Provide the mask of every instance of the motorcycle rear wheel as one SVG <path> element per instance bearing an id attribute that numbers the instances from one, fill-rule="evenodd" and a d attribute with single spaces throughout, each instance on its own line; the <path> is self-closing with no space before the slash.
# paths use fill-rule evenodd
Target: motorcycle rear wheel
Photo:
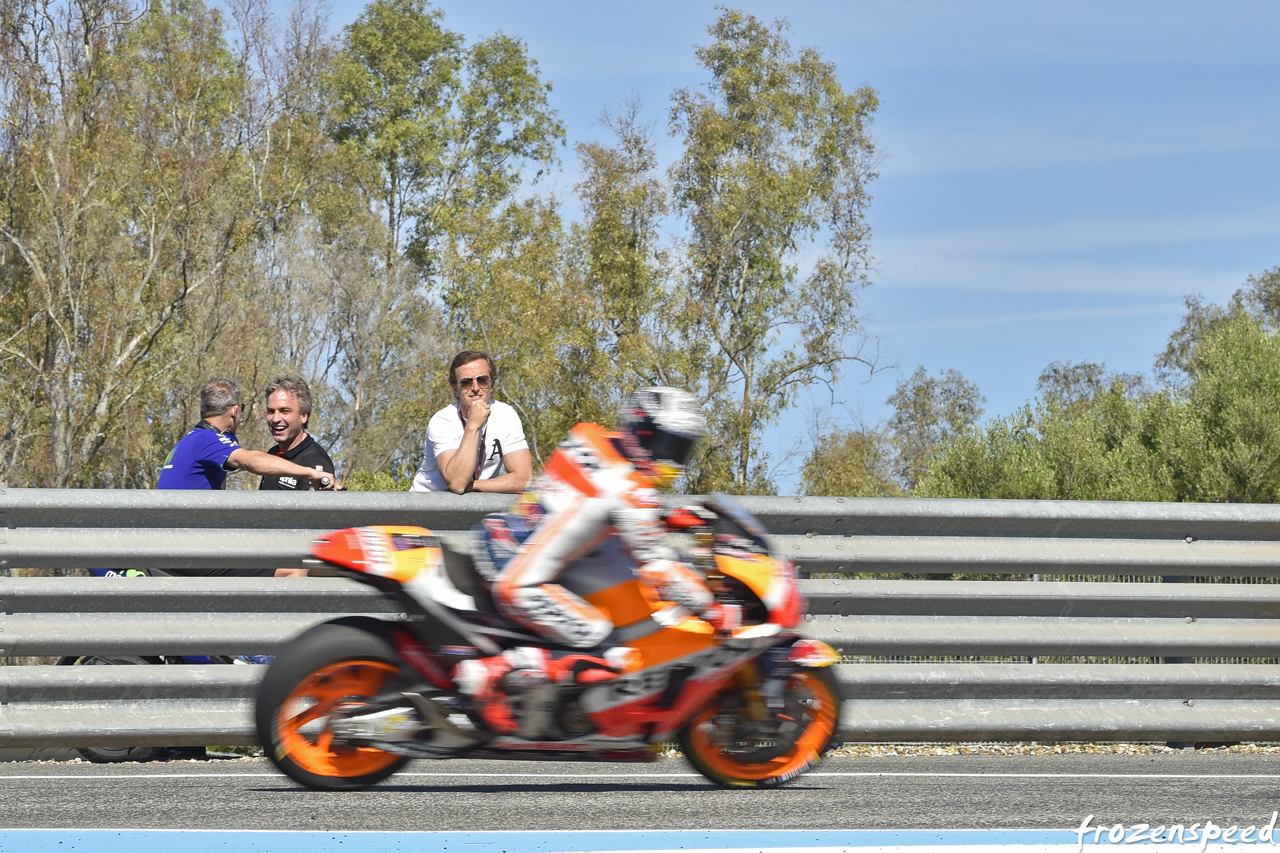
<path id="1" fill-rule="evenodd" d="M 268 758 L 283 773 L 302 785 L 318 790 L 357 790 L 379 783 L 399 770 L 410 760 L 406 757 L 369 747 L 348 748 L 334 745 L 328 719 L 335 711 L 369 703 L 372 698 L 407 683 L 390 642 L 372 631 L 350 624 L 327 623 L 311 629 L 284 649 L 269 667 L 258 690 L 255 713 L 258 736 Z"/>
<path id="2" fill-rule="evenodd" d="M 685 756 L 700 773 L 723 787 L 774 787 L 787 783 L 810 769 L 832 743 L 839 726 L 840 700 L 836 680 L 827 668 L 802 668 L 789 675 L 785 689 L 783 708 L 770 724 L 769 736 L 751 730 L 752 723 L 745 712 L 746 704 L 740 691 L 728 691 L 696 715 L 680 733 L 679 744 Z"/>

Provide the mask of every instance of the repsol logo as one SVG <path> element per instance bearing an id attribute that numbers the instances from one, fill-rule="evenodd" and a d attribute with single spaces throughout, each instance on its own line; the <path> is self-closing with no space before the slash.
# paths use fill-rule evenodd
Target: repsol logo
<path id="1" fill-rule="evenodd" d="M 749 651 L 735 650 L 720 645 L 699 653 L 691 658 L 672 662 L 655 668 L 645 670 L 603 685 L 610 690 L 608 704 L 631 700 L 666 690 L 672 669 L 677 666 L 691 666 L 694 670 L 689 674 L 689 679 L 696 679 L 725 668 L 750 655 Z"/>

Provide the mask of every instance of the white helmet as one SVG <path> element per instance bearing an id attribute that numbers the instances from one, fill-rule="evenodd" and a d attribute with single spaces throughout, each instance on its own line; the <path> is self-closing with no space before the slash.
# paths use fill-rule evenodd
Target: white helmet
<path id="1" fill-rule="evenodd" d="M 636 391 L 624 402 L 618 419 L 624 452 L 630 461 L 642 470 L 651 466 L 653 478 L 666 485 L 674 480 L 690 459 L 699 439 L 705 434 L 705 424 L 696 401 L 688 392 L 673 387 L 664 386 L 644 388 Z"/>

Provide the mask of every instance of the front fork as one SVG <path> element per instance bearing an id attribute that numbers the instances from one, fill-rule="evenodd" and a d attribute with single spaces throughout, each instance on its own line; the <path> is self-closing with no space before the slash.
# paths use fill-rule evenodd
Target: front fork
<path id="1" fill-rule="evenodd" d="M 767 719 L 783 709 L 787 682 L 792 674 L 802 668 L 820 668 L 839 662 L 839 654 L 829 645 L 820 641 L 803 638 L 792 638 L 769 649 L 758 657 L 748 661 L 735 674 L 734 685 L 740 689 L 745 705 L 745 714 L 748 719 L 759 721 Z"/>

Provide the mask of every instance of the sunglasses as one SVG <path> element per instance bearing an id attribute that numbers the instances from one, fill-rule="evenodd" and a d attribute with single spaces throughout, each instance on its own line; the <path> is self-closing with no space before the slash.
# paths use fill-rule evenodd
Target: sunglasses
<path id="1" fill-rule="evenodd" d="M 491 377 L 487 374 L 474 377 L 466 377 L 458 380 L 458 384 L 461 389 L 466 390 L 470 388 L 474 384 L 481 388 L 488 388 L 491 383 Z"/>

